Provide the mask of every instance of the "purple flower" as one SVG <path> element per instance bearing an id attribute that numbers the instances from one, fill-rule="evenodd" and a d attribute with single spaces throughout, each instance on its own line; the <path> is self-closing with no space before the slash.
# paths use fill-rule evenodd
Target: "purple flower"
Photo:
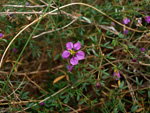
<path id="1" fill-rule="evenodd" d="M 43 106 L 44 106 L 44 102 L 41 102 L 40 105 Z"/>
<path id="2" fill-rule="evenodd" d="M 145 50 L 145 48 L 141 48 L 141 51 L 144 52 Z"/>
<path id="3" fill-rule="evenodd" d="M 145 20 L 148 24 L 150 21 L 150 16 L 146 16 L 145 19 Z"/>
<path id="4" fill-rule="evenodd" d="M 14 15 L 12 14 L 8 15 L 11 17 Z"/>
<path id="5" fill-rule="evenodd" d="M 27 2 L 26 5 L 27 6 L 31 5 Z"/>
<path id="6" fill-rule="evenodd" d="M 3 33 L 0 33 L 0 38 L 1 38 L 5 35 Z"/>
<path id="7" fill-rule="evenodd" d="M 67 69 L 71 72 L 73 70 L 74 66 L 70 65 L 67 65 Z"/>
<path id="8" fill-rule="evenodd" d="M 96 85 L 97 88 L 101 87 L 100 86 L 100 82 L 97 82 Z"/>
<path id="9" fill-rule="evenodd" d="M 15 47 L 13 50 L 16 54 L 17 50 Z"/>
<path id="10" fill-rule="evenodd" d="M 121 77 L 119 71 L 115 69 L 113 73 L 113 77 L 117 80 L 119 80 Z"/>
<path id="11" fill-rule="evenodd" d="M 126 16 L 123 20 L 123 24 L 125 24 L 125 25 L 129 23 L 130 22 L 130 18 L 129 20 Z"/>
<path id="12" fill-rule="evenodd" d="M 135 58 L 131 61 L 136 62 L 137 62 L 137 59 Z"/>
<path id="13" fill-rule="evenodd" d="M 67 50 L 66 50 L 62 53 L 62 57 L 65 59 L 67 59 L 71 56 L 69 55 L 72 55 L 72 59 L 71 57 L 70 62 L 72 65 L 77 65 L 79 60 L 83 60 L 85 57 L 85 53 L 83 51 L 79 51 L 75 52 L 75 51 L 80 49 L 81 48 L 81 44 L 78 42 L 73 45 L 73 43 L 72 42 L 68 42 L 66 45 Z"/>
<path id="14" fill-rule="evenodd" d="M 142 18 L 140 17 L 136 19 L 137 21 L 136 27 L 137 26 L 142 26 Z"/>
<path id="15" fill-rule="evenodd" d="M 124 30 L 124 34 L 127 35 L 128 34 L 128 30 L 126 30 L 128 29 Z"/>

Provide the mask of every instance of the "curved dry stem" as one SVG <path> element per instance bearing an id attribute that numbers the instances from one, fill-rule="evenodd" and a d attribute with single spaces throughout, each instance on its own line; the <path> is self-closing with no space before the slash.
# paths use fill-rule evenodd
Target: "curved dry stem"
<path id="1" fill-rule="evenodd" d="M 89 7 L 97 11 L 110 19 L 116 23 L 120 25 L 121 25 L 121 26 L 133 31 L 138 32 L 147 32 L 147 29 L 146 31 L 142 31 L 136 30 L 126 26 L 121 23 L 110 17 L 106 14 L 98 9 L 88 4 L 82 3 L 72 3 L 59 7 L 59 9 L 57 8 L 47 13 L 43 16 L 43 18 L 47 16 L 47 15 L 52 13 L 58 10 L 69 6 L 76 5 L 81 5 Z M 42 16 L 40 17 L 32 22 L 32 23 L 29 24 L 18 33 L 11 41 L 5 50 L 2 56 L 0 63 L 0 68 L 1 68 L 4 57 L 6 54 L 6 53 L 8 50 L 13 41 L 25 30 L 32 25 L 40 20 Z"/>
<path id="2" fill-rule="evenodd" d="M 69 108 L 75 112 L 76 113 L 78 113 L 78 111 L 77 111 L 73 108 L 68 105 L 61 102 L 61 104 Z"/>
<path id="3" fill-rule="evenodd" d="M 139 64 L 142 65 L 146 66 L 150 66 L 150 64 L 148 64 L 142 63 L 140 60 Z"/>
<path id="4" fill-rule="evenodd" d="M 11 41 L 5 50 L 2 56 L 0 63 L 0 68 L 1 68 L 4 57 L 10 46 L 15 39 L 26 29 L 30 26 L 32 25 L 39 20 L 39 18 L 37 19 L 31 23 L 29 24 L 20 31 Z"/>
<path id="5" fill-rule="evenodd" d="M 54 32 L 56 30 L 51 30 L 49 31 L 43 32 L 37 35 L 32 37 L 32 38 L 36 38 L 46 34 Z M 74 23 L 77 19 L 72 20 L 69 24 L 68 24 L 60 28 L 57 28 L 56 31 L 58 31 L 63 29 L 69 26 Z"/>

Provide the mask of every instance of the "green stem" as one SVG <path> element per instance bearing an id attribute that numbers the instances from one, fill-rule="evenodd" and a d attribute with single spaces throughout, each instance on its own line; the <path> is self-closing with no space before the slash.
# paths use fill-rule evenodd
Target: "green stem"
<path id="1" fill-rule="evenodd" d="M 49 4 L 45 10 L 41 18 L 36 25 L 33 31 L 27 41 L 25 45 L 24 46 L 24 47 L 18 57 L 15 63 L 15 64 L 11 70 L 10 75 L 9 73 L 8 78 L 3 87 L 0 93 L 0 97 L 3 92 L 12 74 L 15 68 L 23 53 L 28 44 L 34 33 L 42 19 L 49 7 L 52 1 L 52 0 L 49 2 Z"/>
<path id="2" fill-rule="evenodd" d="M 106 59 L 107 61 L 108 62 L 115 67 L 118 67 L 115 65 L 106 58 L 104 56 L 105 61 Z"/>
<path id="3" fill-rule="evenodd" d="M 51 20 L 52 18 L 55 26 L 54 30 L 55 29 L 54 35 L 54 39 L 52 47 L 52 54 L 50 60 L 50 66 L 49 70 L 48 79 L 49 80 L 48 84 L 51 85 L 50 83 L 51 81 L 51 77 L 50 79 L 52 65 L 53 60 L 53 56 L 55 45 L 56 35 L 56 31 L 58 19 L 58 15 L 57 14 L 56 23 L 52 17 Z M 59 0 L 59 4 L 57 4 L 60 5 L 60 0 Z M 59 10 L 59 6 L 58 6 L 58 10 Z"/>

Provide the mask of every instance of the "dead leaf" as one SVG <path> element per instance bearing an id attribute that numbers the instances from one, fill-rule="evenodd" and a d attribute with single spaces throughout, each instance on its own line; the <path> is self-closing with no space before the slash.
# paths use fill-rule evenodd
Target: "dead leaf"
<path id="1" fill-rule="evenodd" d="M 58 77 L 53 81 L 53 85 L 54 84 L 65 77 L 65 75 L 63 75 Z"/>
<path id="2" fill-rule="evenodd" d="M 69 76 L 67 74 L 66 77 L 67 81 L 69 81 Z"/>
<path id="3" fill-rule="evenodd" d="M 136 110 L 136 112 L 140 112 L 144 109 L 142 108 L 138 108 L 140 109 Z"/>
<path id="4" fill-rule="evenodd" d="M 120 84 L 120 80 L 118 80 L 118 86 L 120 86 L 121 82 Z"/>

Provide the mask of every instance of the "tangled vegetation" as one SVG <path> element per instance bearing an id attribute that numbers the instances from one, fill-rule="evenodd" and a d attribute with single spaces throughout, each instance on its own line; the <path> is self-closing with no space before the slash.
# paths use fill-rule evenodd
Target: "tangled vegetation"
<path id="1" fill-rule="evenodd" d="M 23 113 L 27 112 L 32 113 L 85 113 L 126 113 L 133 112 L 150 113 L 150 29 L 150 0 L 64 0 L 1 0 L 0 3 L 1 8 L 0 15 L 0 83 L 0 113 Z"/>

